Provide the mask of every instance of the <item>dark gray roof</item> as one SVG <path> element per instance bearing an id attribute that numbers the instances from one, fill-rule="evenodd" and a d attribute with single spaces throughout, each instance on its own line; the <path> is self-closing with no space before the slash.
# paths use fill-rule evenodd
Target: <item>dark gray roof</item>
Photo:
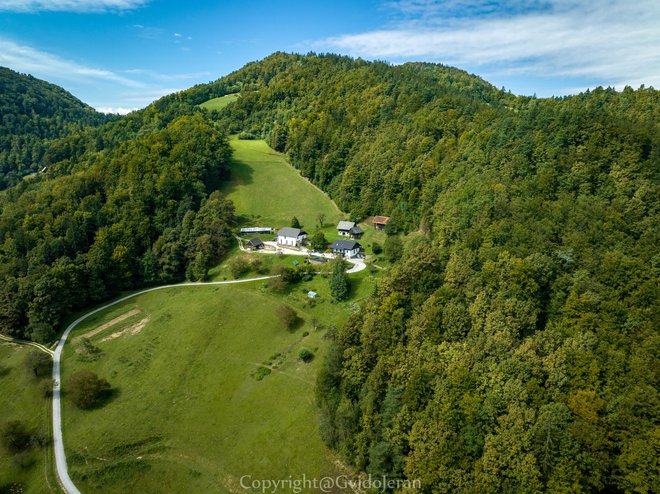
<path id="1" fill-rule="evenodd" d="M 356 225 L 349 230 L 349 233 L 353 235 L 359 235 L 365 232 L 358 226 Z"/>
<path id="2" fill-rule="evenodd" d="M 334 250 L 352 250 L 356 248 L 360 248 L 361 247 L 359 243 L 354 241 L 344 240 L 335 240 L 331 247 Z"/>
<path id="3" fill-rule="evenodd" d="M 254 238 L 247 243 L 248 246 L 255 247 L 261 245 L 263 245 L 263 241 L 259 238 Z"/>
<path id="4" fill-rule="evenodd" d="M 355 226 L 355 222 L 347 221 L 340 221 L 337 226 L 337 229 L 341 231 L 347 231 L 354 227 Z"/>
<path id="5" fill-rule="evenodd" d="M 301 229 L 289 227 L 285 227 L 278 231 L 278 236 L 283 236 L 291 238 L 298 238 L 302 232 Z"/>

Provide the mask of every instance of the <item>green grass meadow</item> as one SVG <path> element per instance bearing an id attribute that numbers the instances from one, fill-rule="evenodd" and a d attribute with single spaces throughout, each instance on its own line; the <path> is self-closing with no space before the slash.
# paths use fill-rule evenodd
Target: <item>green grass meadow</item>
<path id="1" fill-rule="evenodd" d="M 313 232 L 319 213 L 325 214 L 325 223 L 335 225 L 342 216 L 340 212 L 329 198 L 303 177 L 287 162 L 284 155 L 273 150 L 262 140 L 240 140 L 234 135 L 230 141 L 234 153 L 231 168 L 231 178 L 223 190 L 235 204 L 237 213 L 243 217 L 245 222 L 257 226 L 271 226 L 277 228 L 289 225 L 293 216 L 297 217 L 305 229 Z"/>
<path id="2" fill-rule="evenodd" d="M 237 99 L 239 98 L 239 94 L 235 93 L 231 94 L 209 100 L 199 105 L 199 106 L 208 110 L 220 110 Z"/>
<path id="3" fill-rule="evenodd" d="M 0 342 L 0 427 L 7 421 L 16 420 L 23 421 L 32 433 L 42 435 L 48 439 L 48 447 L 31 447 L 26 456 L 27 467 L 21 467 L 15 463 L 15 457 L 0 447 L 0 492 L 34 493 L 36 494 L 61 492 L 54 478 L 50 440 L 51 401 L 44 397 L 41 386 L 50 380 L 48 376 L 36 379 L 29 374 L 24 365 L 25 356 L 34 350 L 29 347 Z M 11 485 L 14 490 L 10 490 Z"/>
<path id="4" fill-rule="evenodd" d="M 83 493 L 169 492 L 244 493 L 239 480 L 245 474 L 257 479 L 318 478 L 328 475 L 351 474 L 320 441 L 313 385 L 328 345 L 326 334 L 343 323 L 372 292 L 382 271 L 371 267 L 351 276 L 350 300 L 339 303 L 332 300 L 327 276 L 321 275 L 288 287 L 284 293 L 273 292 L 262 282 L 234 285 L 169 288 L 141 295 L 94 315 L 82 323 L 69 337 L 62 359 L 64 441 L 72 479 Z M 317 228 L 319 212 L 325 215 L 323 231 L 330 243 L 338 237 L 335 223 L 344 217 L 331 200 L 305 179 L 278 153 L 261 141 L 230 139 L 234 152 L 231 181 L 223 188 L 245 225 L 284 227 L 296 216 L 311 235 Z M 30 378 L 22 365 L 27 348 L 0 343 L 0 419 L 20 418 L 50 436 L 50 401 L 42 397 L 39 381 Z M 29 469 L 18 471 L 6 455 L 0 456 L 0 487 L 10 482 L 21 483 L 29 493 L 59 492 L 54 480 L 51 449 L 33 451 L 34 463 Z M 109 381 L 114 391 L 103 406 L 89 411 L 78 410 L 66 397 L 67 382 L 73 372 L 88 368 Z M 233 279 L 227 265 L 234 256 L 260 260 L 261 269 L 250 269 L 242 277 L 260 276 L 277 265 L 292 266 L 304 257 L 240 252 L 237 245 L 225 261 L 210 271 L 210 280 Z M 275 314 L 282 303 L 293 307 L 301 318 L 297 327 L 289 331 Z M 366 252 L 372 241 L 384 241 L 384 234 L 364 227 Z M 204 103 L 207 108 L 220 108 L 239 96 L 230 95 Z M 307 365 L 297 358 L 302 347 L 311 350 L 316 357 Z M 319 297 L 310 301 L 307 291 L 317 291 Z M 109 325 L 92 336 L 89 332 L 105 324 Z M 87 333 L 91 348 L 81 337 Z"/>
<path id="5" fill-rule="evenodd" d="M 271 295 L 260 282 L 249 284 L 167 289 L 139 296 L 90 318 L 74 331 L 73 338 L 134 309 L 139 312 L 89 339 L 101 352 L 97 354 L 80 353 L 81 343 L 65 347 L 63 374 L 64 388 L 72 372 L 87 367 L 110 381 L 115 391 L 103 407 L 90 411 L 77 410 L 68 400 L 64 400 L 64 437 L 72 477 L 83 492 L 189 492 L 222 493 L 241 492 L 239 481 L 242 475 L 276 479 L 299 476 L 320 477 L 338 473 L 334 457 L 321 442 L 318 432 L 313 382 L 326 348 L 325 327 L 312 329 L 313 311 L 306 309 L 304 297 Z M 296 309 L 302 320 L 294 331 L 287 330 L 275 315 L 276 308 L 284 301 Z M 315 352 L 315 359 L 307 365 L 298 360 L 298 352 L 302 346 Z M 262 366 L 272 367 L 270 374 L 259 381 L 255 373 Z M 149 320 L 138 334 L 131 334 L 130 328 L 144 319 Z M 328 311 L 341 311 L 327 302 Z M 120 337 L 107 338 L 128 328 Z"/>

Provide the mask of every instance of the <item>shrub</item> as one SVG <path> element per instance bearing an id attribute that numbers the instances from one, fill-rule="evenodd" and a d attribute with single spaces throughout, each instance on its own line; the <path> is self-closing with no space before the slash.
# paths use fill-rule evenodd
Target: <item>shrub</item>
<path id="1" fill-rule="evenodd" d="M 262 259 L 258 258 L 254 258 L 251 262 L 251 269 L 255 271 L 256 273 L 261 274 L 267 274 L 268 272 L 268 268 L 264 263 Z"/>
<path id="2" fill-rule="evenodd" d="M 372 250 L 373 254 L 377 255 L 381 253 L 382 253 L 383 249 L 381 245 L 379 243 L 375 242 L 373 242 L 372 245 Z"/>
<path id="3" fill-rule="evenodd" d="M 254 140 L 258 139 L 258 136 L 254 133 L 250 131 L 243 131 L 239 133 L 238 138 L 240 140 Z"/>
<path id="4" fill-rule="evenodd" d="M 250 265 L 245 258 L 241 257 L 235 257 L 229 262 L 228 267 L 231 273 L 232 277 L 236 279 L 240 277 L 249 271 Z"/>
<path id="5" fill-rule="evenodd" d="M 255 380 L 260 381 L 267 376 L 271 374 L 271 369 L 265 367 L 259 366 L 261 367 L 258 367 L 254 374 L 254 376 Z"/>
<path id="6" fill-rule="evenodd" d="M 285 326 L 289 330 L 294 328 L 298 322 L 299 318 L 295 310 L 287 305 L 280 305 L 277 310 L 277 315 L 280 320 Z"/>
<path id="7" fill-rule="evenodd" d="M 82 370 L 73 374 L 70 379 L 67 391 L 67 395 L 80 409 L 91 409 L 101 404 L 108 395 L 111 388 L 109 383 L 104 379 L 100 378 L 94 373 L 88 370 Z"/>
<path id="8" fill-rule="evenodd" d="M 314 357 L 314 355 L 311 351 L 306 348 L 301 348 L 298 355 L 299 359 L 306 363 L 308 363 L 312 361 Z"/>
<path id="9" fill-rule="evenodd" d="M 2 445 L 9 453 L 16 454 L 27 449 L 30 445 L 30 434 L 26 426 L 22 421 L 14 420 L 6 423 L 0 431 L 0 441 Z"/>
<path id="10" fill-rule="evenodd" d="M 27 354 L 24 362 L 26 369 L 30 375 L 36 378 L 45 376 L 51 374 L 52 364 L 51 358 L 46 354 L 40 351 L 35 350 Z"/>

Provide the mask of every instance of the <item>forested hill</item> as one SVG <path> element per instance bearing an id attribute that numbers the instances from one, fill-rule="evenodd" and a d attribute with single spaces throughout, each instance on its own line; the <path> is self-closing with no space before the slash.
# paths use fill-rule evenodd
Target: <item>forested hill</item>
<path id="1" fill-rule="evenodd" d="M 23 75 L 0 66 L 0 189 L 16 184 L 23 175 L 34 172 L 51 163 L 52 159 L 49 155 L 49 140 L 78 132 L 87 127 L 99 125 L 113 118 L 97 112 L 60 87 L 27 75 Z"/>
<path id="2" fill-rule="evenodd" d="M 456 69 L 420 64 L 393 66 L 338 57 L 276 54 L 213 83 L 177 96 L 195 102 L 240 90 L 241 97 L 214 116 L 232 128 L 264 136 L 353 215 L 384 214 L 393 217 L 389 233 L 410 232 L 405 254 L 363 309 L 339 332 L 318 384 L 322 435 L 349 461 L 370 473 L 422 480 L 425 492 L 658 492 L 658 352 L 660 348 L 658 290 L 658 176 L 660 161 L 660 95 L 655 89 L 599 89 L 576 96 L 553 99 L 514 97 Z"/>
<path id="3" fill-rule="evenodd" d="M 97 127 L 91 127 L 49 142 L 42 141 L 53 161 L 48 171 L 0 192 L 0 333 L 50 343 L 61 328 L 62 323 L 74 311 L 113 297 L 123 290 L 190 279 L 202 280 L 210 267 L 216 264 L 229 248 L 234 217 L 233 206 L 216 191 L 227 176 L 231 152 L 224 132 L 200 110 L 188 105 L 155 105 Z"/>
<path id="4" fill-rule="evenodd" d="M 240 131 L 266 139 L 356 218 L 372 214 L 390 215 L 389 236 L 407 234 L 405 252 L 366 304 L 335 335 L 317 387 L 323 439 L 353 464 L 371 474 L 422 480 L 424 493 L 577 492 L 658 492 L 658 459 L 659 261 L 660 94 L 655 89 L 598 90 L 556 100 L 516 97 L 458 69 L 428 64 L 387 65 L 340 57 L 277 53 L 213 83 L 166 97 L 141 112 L 61 138 L 48 147 L 55 155 L 48 175 L 24 181 L 0 194 L 0 332 L 46 340 L 72 310 L 136 286 L 202 276 L 227 251 L 234 208 L 214 191 L 228 171 L 229 149 L 223 133 Z M 217 113 L 195 108 L 198 103 L 237 91 L 241 97 Z"/>

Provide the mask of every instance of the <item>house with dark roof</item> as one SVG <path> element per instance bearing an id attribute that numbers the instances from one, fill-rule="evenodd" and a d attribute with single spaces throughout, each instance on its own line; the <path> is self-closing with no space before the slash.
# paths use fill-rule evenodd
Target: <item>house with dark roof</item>
<path id="1" fill-rule="evenodd" d="M 385 228 L 388 223 L 390 219 L 389 217 L 381 216 L 374 216 L 373 221 L 374 227 L 379 230 L 381 230 L 385 229 Z"/>
<path id="2" fill-rule="evenodd" d="M 337 226 L 337 230 L 338 234 L 344 236 L 348 236 L 354 239 L 358 239 L 364 233 L 362 229 L 358 226 L 357 226 L 355 222 L 347 221 L 340 221 Z"/>
<path id="3" fill-rule="evenodd" d="M 248 241 L 246 245 L 249 250 L 259 250 L 263 249 L 265 245 L 264 245 L 263 241 L 259 238 L 255 238 Z"/>
<path id="4" fill-rule="evenodd" d="M 340 221 L 337 226 L 337 231 L 339 235 L 345 236 L 349 236 L 351 234 L 349 233 L 352 228 L 356 226 L 355 222 L 347 221 Z"/>
<path id="5" fill-rule="evenodd" d="M 307 238 L 307 234 L 308 233 L 298 228 L 286 227 L 281 229 L 278 233 L 277 242 L 279 245 L 296 247 L 301 245 L 303 241 Z"/>
<path id="6" fill-rule="evenodd" d="M 349 230 L 349 236 L 354 239 L 359 239 L 362 235 L 364 233 L 362 229 L 360 227 L 356 225 Z"/>
<path id="7" fill-rule="evenodd" d="M 358 256 L 360 254 L 361 246 L 358 242 L 346 240 L 335 240 L 332 245 L 331 248 L 334 253 L 343 255 L 344 257 L 351 258 Z"/>

